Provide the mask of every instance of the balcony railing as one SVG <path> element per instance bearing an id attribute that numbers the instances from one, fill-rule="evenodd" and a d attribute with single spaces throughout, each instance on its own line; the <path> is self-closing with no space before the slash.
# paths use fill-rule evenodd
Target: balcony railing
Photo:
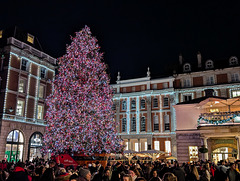
<path id="1" fill-rule="evenodd" d="M 20 122 L 34 124 L 46 126 L 46 121 L 38 119 L 26 118 L 27 117 L 18 116 L 10 114 L 3 114 L 3 118 L 1 119 L 6 120 Z"/>
<path id="2" fill-rule="evenodd" d="M 236 118 L 240 116 L 240 111 L 237 111 L 233 112 L 218 112 L 204 113 L 200 114 L 198 121 L 198 125 L 200 126 L 207 125 L 211 125 L 228 124 L 240 124 L 240 119 L 238 119 Z"/>

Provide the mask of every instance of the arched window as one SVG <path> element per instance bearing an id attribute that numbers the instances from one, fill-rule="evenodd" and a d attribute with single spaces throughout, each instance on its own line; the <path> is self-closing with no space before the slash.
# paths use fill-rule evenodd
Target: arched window
<path id="1" fill-rule="evenodd" d="M 230 67 L 231 66 L 238 65 L 238 58 L 234 56 L 232 57 L 230 57 L 229 62 Z"/>
<path id="2" fill-rule="evenodd" d="M 137 101 L 133 100 L 131 102 L 131 109 L 134 110 L 136 109 L 136 102 Z"/>
<path id="3" fill-rule="evenodd" d="M 205 64 L 205 68 L 208 69 L 214 68 L 214 64 L 212 60 L 207 60 Z"/>
<path id="4" fill-rule="evenodd" d="M 145 99 L 141 99 L 141 109 L 145 109 Z"/>
<path id="5" fill-rule="evenodd" d="M 189 63 L 186 63 L 185 65 L 184 63 L 183 70 L 185 72 L 191 71 L 191 65 Z"/>
<path id="6" fill-rule="evenodd" d="M 41 158 L 42 156 L 41 151 L 40 153 L 42 146 L 43 142 L 42 138 L 42 134 L 38 132 L 35 132 L 35 134 L 34 132 L 30 138 L 29 143 L 29 159 L 31 162 L 34 158 L 38 157 Z"/>
<path id="7" fill-rule="evenodd" d="M 122 110 L 126 110 L 127 109 L 127 105 L 125 100 L 123 101 L 122 102 Z"/>
<path id="8" fill-rule="evenodd" d="M 136 130 L 136 118 L 134 117 L 132 117 L 131 122 L 131 132 L 137 131 Z"/>
<path id="9" fill-rule="evenodd" d="M 146 131 L 146 124 L 145 117 L 141 117 L 141 131 Z"/>
<path id="10" fill-rule="evenodd" d="M 156 108 L 158 107 L 158 98 L 154 98 L 153 101 L 153 107 Z"/>
<path id="11" fill-rule="evenodd" d="M 22 133 L 18 130 L 14 130 L 10 132 L 7 137 L 7 141 L 5 153 L 5 158 L 9 161 L 11 162 L 12 161 L 16 162 L 20 160 L 23 161 L 23 152 L 24 138 Z"/>
<path id="12" fill-rule="evenodd" d="M 126 118 L 123 118 L 122 121 L 122 132 L 126 132 L 127 125 Z"/>

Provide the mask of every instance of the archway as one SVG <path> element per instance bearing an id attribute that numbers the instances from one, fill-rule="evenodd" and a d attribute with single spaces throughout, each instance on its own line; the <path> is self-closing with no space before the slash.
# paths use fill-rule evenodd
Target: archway
<path id="1" fill-rule="evenodd" d="M 23 161 L 23 152 L 24 138 L 22 133 L 18 130 L 14 130 L 10 132 L 7 137 L 7 141 L 5 153 L 5 157 L 9 162 L 12 161 L 16 162 L 20 160 Z"/>
<path id="2" fill-rule="evenodd" d="M 29 148 L 28 157 L 31 162 L 34 158 L 38 157 L 39 158 L 43 157 L 42 156 L 41 151 L 43 141 L 42 139 L 43 135 L 39 132 L 35 132 L 35 134 L 34 132 L 30 138 L 29 143 Z"/>
<path id="3" fill-rule="evenodd" d="M 221 160 L 228 160 L 232 161 L 231 160 L 236 158 L 237 156 L 237 150 L 235 148 L 229 147 L 220 147 L 218 148 L 217 148 L 214 150 L 213 151 L 211 154 L 212 154 L 212 160 L 216 163 Z"/>

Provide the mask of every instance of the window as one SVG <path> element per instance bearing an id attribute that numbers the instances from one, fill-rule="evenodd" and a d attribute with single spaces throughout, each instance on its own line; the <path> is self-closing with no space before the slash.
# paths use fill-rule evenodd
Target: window
<path id="1" fill-rule="evenodd" d="M 141 117 L 141 131 L 146 131 L 146 124 L 145 117 Z"/>
<path id="2" fill-rule="evenodd" d="M 192 99 L 192 95 L 184 95 L 183 98 L 184 102 L 187 101 L 193 100 Z"/>
<path id="3" fill-rule="evenodd" d="M 46 69 L 41 67 L 41 70 L 40 77 L 44 79 L 45 77 L 46 79 Z"/>
<path id="4" fill-rule="evenodd" d="M 112 110 L 116 110 L 116 105 L 117 104 L 113 103 L 112 108 Z"/>
<path id="5" fill-rule="evenodd" d="M 153 122 L 154 120 L 154 131 L 159 131 L 159 125 L 158 116 L 156 115 L 154 115 L 153 120 L 154 118 Z"/>
<path id="6" fill-rule="evenodd" d="M 154 149 L 159 151 L 160 149 L 160 145 L 159 141 L 154 141 Z"/>
<path id="7" fill-rule="evenodd" d="M 132 87 L 132 92 L 135 92 L 136 91 L 135 87 Z"/>
<path id="8" fill-rule="evenodd" d="M 127 125 L 126 118 L 123 118 L 122 121 L 122 132 L 126 132 Z"/>
<path id="9" fill-rule="evenodd" d="M 213 85 L 214 83 L 214 77 L 213 76 L 209 76 L 208 78 L 207 76 L 206 84 L 209 85 Z"/>
<path id="10" fill-rule="evenodd" d="M 24 101 L 22 100 L 18 100 L 17 102 L 17 106 L 16 115 L 19 116 L 23 116 L 24 114 Z"/>
<path id="11" fill-rule="evenodd" d="M 43 119 L 43 115 L 44 109 L 43 105 L 38 105 L 37 114 L 37 119 Z"/>
<path id="12" fill-rule="evenodd" d="M 170 115 L 164 115 L 164 125 L 165 131 L 171 130 L 170 129 L 169 116 Z"/>
<path id="13" fill-rule="evenodd" d="M 144 91 L 145 90 L 145 86 L 143 84 L 141 87 L 141 91 Z"/>
<path id="14" fill-rule="evenodd" d="M 212 60 L 207 60 L 205 64 L 205 68 L 208 69 L 214 68 L 214 65 Z"/>
<path id="15" fill-rule="evenodd" d="M 123 88 L 123 93 L 126 93 L 126 88 Z"/>
<path id="16" fill-rule="evenodd" d="M 0 37 L 1 39 L 3 35 L 3 31 L 1 30 L 0 30 Z"/>
<path id="17" fill-rule="evenodd" d="M 9 163 L 10 162 L 12 161 L 16 162 L 20 160 L 22 161 L 23 157 L 23 152 L 24 138 L 22 133 L 18 130 L 14 130 L 10 132 L 7 137 L 7 141 L 5 153 L 5 157 Z"/>
<path id="18" fill-rule="evenodd" d="M 153 107 L 156 108 L 158 107 L 158 98 L 154 98 L 153 101 Z"/>
<path id="19" fill-rule="evenodd" d="M 19 80 L 18 92 L 23 93 L 25 93 L 26 85 L 26 80 L 22 79 Z"/>
<path id="20" fill-rule="evenodd" d="M 139 150 L 138 144 L 139 145 L 136 141 L 135 146 L 135 151 L 138 152 Z"/>
<path id="21" fill-rule="evenodd" d="M 153 84 L 153 89 L 156 90 L 157 88 L 157 84 Z"/>
<path id="22" fill-rule="evenodd" d="M 130 149 L 128 147 L 128 142 L 125 142 L 126 148 L 125 146 L 125 150 L 126 150 Z"/>
<path id="23" fill-rule="evenodd" d="M 136 131 L 136 118 L 134 116 L 131 120 L 131 130 L 132 132 Z"/>
<path id="24" fill-rule="evenodd" d="M 196 146 L 189 146 L 189 155 L 190 161 L 198 161 L 199 160 L 198 155 L 198 147 Z"/>
<path id="25" fill-rule="evenodd" d="M 21 70 L 26 71 L 27 71 L 27 67 L 28 61 L 24 59 L 22 59 L 21 68 Z"/>
<path id="26" fill-rule="evenodd" d="M 185 79 L 183 83 L 184 87 L 190 87 L 191 86 L 191 82 L 190 79 Z"/>
<path id="27" fill-rule="evenodd" d="M 163 84 L 163 88 L 168 88 L 168 83 L 166 82 L 164 83 Z"/>
<path id="28" fill-rule="evenodd" d="M 238 82 L 239 80 L 239 74 L 238 73 L 235 73 L 231 74 L 231 81 L 234 82 Z"/>
<path id="29" fill-rule="evenodd" d="M 235 65 L 238 65 L 238 58 L 234 56 L 235 57 L 230 57 L 229 61 L 229 65 L 233 65 L 231 66 Z"/>
<path id="30" fill-rule="evenodd" d="M 127 106 L 126 101 L 122 101 L 122 110 L 126 110 L 127 108 Z"/>
<path id="31" fill-rule="evenodd" d="M 169 101 L 168 97 L 164 97 L 163 100 L 163 107 L 168 107 L 169 105 Z"/>
<path id="32" fill-rule="evenodd" d="M 28 34 L 27 39 L 27 41 L 33 44 L 34 42 L 34 36 L 30 34 Z"/>
<path id="33" fill-rule="evenodd" d="M 45 91 L 45 86 L 41 85 L 39 87 L 39 98 L 44 98 L 44 91 L 45 93 L 44 89 Z"/>
<path id="34" fill-rule="evenodd" d="M 165 141 L 165 152 L 170 153 L 171 153 L 171 142 L 169 141 Z"/>
<path id="35" fill-rule="evenodd" d="M 145 99 L 141 99 L 141 109 L 145 109 Z"/>
<path id="36" fill-rule="evenodd" d="M 236 97 L 240 96 L 240 90 L 232 90 L 232 97 Z"/>
<path id="37" fill-rule="evenodd" d="M 134 110 L 136 109 L 136 102 L 137 101 L 133 100 L 131 102 L 131 109 Z"/>
<path id="38" fill-rule="evenodd" d="M 147 151 L 147 142 L 144 142 L 144 151 Z"/>
<path id="39" fill-rule="evenodd" d="M 38 157 L 41 158 L 42 156 L 41 151 L 43 143 L 42 134 L 37 132 L 33 133 L 33 134 L 30 139 L 29 146 L 30 150 L 29 148 L 29 159 L 31 162 L 34 158 Z"/>
<path id="40" fill-rule="evenodd" d="M 183 70 L 185 72 L 191 71 L 191 65 L 189 63 L 186 63 L 185 65 L 184 63 Z"/>

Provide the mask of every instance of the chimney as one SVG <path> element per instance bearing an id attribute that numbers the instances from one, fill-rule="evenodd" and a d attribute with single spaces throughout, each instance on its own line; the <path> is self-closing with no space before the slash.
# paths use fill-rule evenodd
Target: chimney
<path id="1" fill-rule="evenodd" d="M 201 68 L 202 66 L 202 57 L 200 52 L 198 50 L 197 56 L 198 64 L 198 68 Z"/>
<path id="2" fill-rule="evenodd" d="M 181 52 L 179 55 L 179 63 L 181 66 L 183 62 L 183 58 Z"/>

